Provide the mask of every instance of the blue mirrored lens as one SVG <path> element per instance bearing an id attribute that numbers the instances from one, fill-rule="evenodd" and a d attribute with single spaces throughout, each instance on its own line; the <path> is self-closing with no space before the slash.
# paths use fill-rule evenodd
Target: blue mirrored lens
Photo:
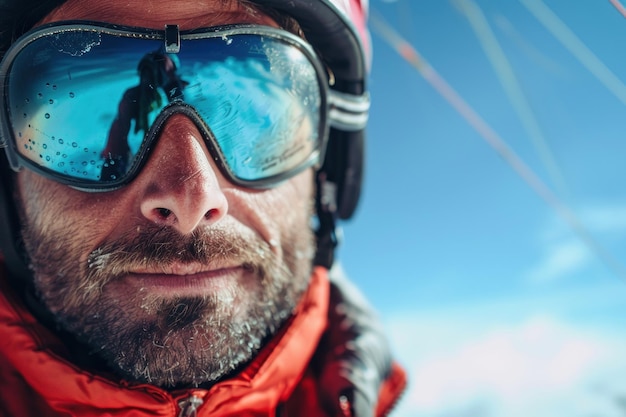
<path id="1" fill-rule="evenodd" d="M 25 158 L 54 174 L 89 183 L 117 183 L 122 181 L 142 163 L 146 147 L 158 133 L 153 126 L 165 108 L 180 105 L 191 106 L 215 152 L 230 176 L 242 182 L 261 181 L 290 171 L 309 163 L 320 147 L 320 120 L 323 101 L 318 72 L 309 58 L 297 47 L 279 38 L 248 34 L 234 34 L 202 39 L 183 39 L 180 52 L 174 55 L 163 52 L 163 41 L 123 37 L 91 31 L 72 31 L 43 36 L 24 47 L 14 60 L 9 76 L 8 89 L 9 114 L 18 152 Z"/>

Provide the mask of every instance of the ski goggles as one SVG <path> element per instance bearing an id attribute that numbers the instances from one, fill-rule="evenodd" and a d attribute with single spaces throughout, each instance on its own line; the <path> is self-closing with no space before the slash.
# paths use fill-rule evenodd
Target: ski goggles
<path id="1" fill-rule="evenodd" d="M 90 22 L 67 22 L 40 27 L 20 38 L 6 54 L 0 66 L 0 88 L 2 124 L 0 146 L 5 148 L 12 169 L 27 167 L 49 178 L 85 191 L 104 191 L 116 189 L 129 182 L 141 171 L 166 121 L 171 115 L 181 113 L 189 117 L 201 132 L 209 150 L 223 174 L 234 183 L 253 188 L 268 188 L 309 167 L 321 165 L 333 111 L 329 105 L 328 75 L 310 46 L 298 37 L 281 29 L 252 25 L 232 25 L 180 32 L 177 26 L 166 26 L 164 30 L 123 27 Z M 362 128 L 364 121 L 355 117 L 354 129 Z"/>

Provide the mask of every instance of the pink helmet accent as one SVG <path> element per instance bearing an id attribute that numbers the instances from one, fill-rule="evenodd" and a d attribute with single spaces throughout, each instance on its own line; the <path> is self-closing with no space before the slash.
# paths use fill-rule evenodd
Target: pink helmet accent
<path id="1" fill-rule="evenodd" d="M 367 19 L 369 11 L 369 4 L 368 0 L 333 0 L 332 2 L 336 5 L 338 9 L 344 12 L 347 18 L 355 27 L 358 32 L 364 51 L 368 68 L 371 61 L 371 44 L 369 32 L 367 25 Z"/>

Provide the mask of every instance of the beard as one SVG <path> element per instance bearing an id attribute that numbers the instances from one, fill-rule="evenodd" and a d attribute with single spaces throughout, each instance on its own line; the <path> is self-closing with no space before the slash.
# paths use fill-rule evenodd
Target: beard
<path id="1" fill-rule="evenodd" d="M 148 224 L 113 241 L 108 241 L 90 253 L 86 264 L 80 261 L 81 255 L 90 251 L 76 242 L 77 231 L 67 228 L 62 233 L 37 230 L 27 224 L 22 233 L 35 275 L 35 287 L 44 305 L 54 316 L 58 326 L 71 334 L 93 353 L 105 360 L 111 370 L 123 378 L 168 388 L 195 386 L 215 382 L 227 376 L 251 360 L 269 337 L 276 333 L 290 316 L 306 288 L 311 274 L 314 238 L 307 221 L 302 227 L 289 229 L 279 251 L 247 229 L 219 226 L 198 230 L 189 236 L 183 236 L 171 229 Z M 138 287 L 123 284 L 131 271 L 146 268 L 158 270 L 174 263 L 197 263 L 205 265 L 229 261 L 241 265 L 244 277 L 217 292 L 209 291 L 197 296 L 159 295 Z"/>

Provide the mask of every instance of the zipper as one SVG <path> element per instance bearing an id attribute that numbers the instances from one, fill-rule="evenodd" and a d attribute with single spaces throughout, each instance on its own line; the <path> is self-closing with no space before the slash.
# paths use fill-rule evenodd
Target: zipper
<path id="1" fill-rule="evenodd" d="M 342 394 L 339 398 L 339 408 L 341 413 L 341 417 L 353 417 L 352 408 L 351 402 L 347 396 Z"/>
<path id="2" fill-rule="evenodd" d="M 202 405 L 204 401 L 200 398 L 196 396 L 192 395 L 187 398 L 183 399 L 178 402 L 178 405 L 180 409 L 179 417 L 197 417 L 197 412 L 198 408 Z"/>

